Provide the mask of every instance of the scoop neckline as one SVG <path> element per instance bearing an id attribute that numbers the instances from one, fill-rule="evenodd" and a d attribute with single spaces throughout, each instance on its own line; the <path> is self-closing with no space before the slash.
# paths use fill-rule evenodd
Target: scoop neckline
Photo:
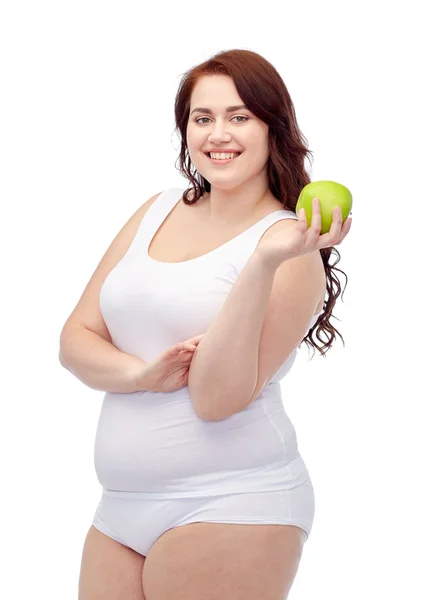
<path id="1" fill-rule="evenodd" d="M 184 265 L 190 263 L 209 257 L 218 252 L 238 239 L 249 232 L 273 214 L 278 213 L 287 213 L 291 212 L 282 208 L 267 214 L 248 228 L 243 231 L 223 244 L 206 253 L 190 259 L 183 261 L 171 262 L 159 261 L 153 258 L 149 254 L 149 248 L 156 234 L 171 211 L 169 211 L 163 220 L 159 225 L 156 230 L 150 238 L 145 250 L 145 257 L 151 262 L 158 265 Z M 181 196 L 172 209 L 173 210 L 181 200 Z"/>
<path id="2" fill-rule="evenodd" d="M 165 220 L 170 213 L 182 199 L 182 195 L 181 195 L 170 211 L 166 214 L 164 218 L 158 226 L 156 230 L 152 235 L 145 249 L 145 256 L 147 260 L 154 264 L 161 265 L 184 265 L 210 256 L 220 251 L 225 247 L 229 245 L 233 242 L 253 229 L 273 214 L 278 213 L 288 213 L 293 212 L 286 209 L 279 209 L 267 214 L 248 228 L 236 236 L 232 238 L 223 244 L 206 253 L 185 261 L 171 262 L 158 261 L 158 260 L 152 258 L 149 254 L 149 248 L 154 237 Z M 321 310 L 313 315 L 311 320 L 316 319 L 322 314 L 323 310 Z M 288 218 L 294 218 L 293 216 Z"/>

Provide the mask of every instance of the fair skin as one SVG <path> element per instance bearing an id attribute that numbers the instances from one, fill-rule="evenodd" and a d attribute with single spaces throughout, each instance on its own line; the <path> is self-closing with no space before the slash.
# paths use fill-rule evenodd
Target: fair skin
<path id="1" fill-rule="evenodd" d="M 324 273 L 318 249 L 341 243 L 348 232 L 337 215 L 329 237 L 319 236 L 317 209 L 313 206 L 313 226 L 308 230 L 303 214 L 300 221 L 290 220 L 276 222 L 262 237 L 256 251 L 233 286 L 220 313 L 202 337 L 191 364 L 189 389 L 201 418 L 220 420 L 243 409 L 258 393 L 302 338 L 313 314 L 321 308 L 324 291 Z M 157 539 L 145 557 L 120 544 L 93 527 L 89 530 L 84 549 L 78 600 L 163 600 L 170 597 L 176 600 L 229 600 L 286 600 L 298 570 L 306 535 L 298 526 L 272 524 L 206 523 L 201 521 L 170 529 Z M 230 238 L 243 222 L 248 225 L 283 205 L 268 191 L 266 169 L 268 157 L 268 128 L 245 108 L 227 114 L 226 106 L 243 104 L 231 79 L 223 76 L 201 78 L 192 93 L 190 112 L 196 107 L 210 108 L 212 113 L 195 113 L 190 116 L 187 132 L 190 157 L 197 170 L 211 182 L 211 191 L 189 208 L 197 226 L 203 226 L 203 237 L 209 233 L 209 245 L 214 246 L 224 242 L 219 232 L 227 229 Z M 238 160 L 218 168 L 210 163 L 203 151 L 213 148 L 234 148 L 244 151 Z M 193 252 L 197 255 L 210 250 L 202 245 Z M 206 394 L 212 390 L 219 390 L 216 396 Z M 205 116 L 199 125 L 194 119 Z M 246 116 L 250 121 L 233 117 Z"/>
<path id="2" fill-rule="evenodd" d="M 277 204 L 276 209 L 284 208 L 281 203 L 269 192 L 266 169 L 269 154 L 268 143 L 268 126 L 247 109 L 239 109 L 227 114 L 226 107 L 245 104 L 238 94 L 231 78 L 221 75 L 202 77 L 197 83 L 192 94 L 189 119 L 187 129 L 187 141 L 190 158 L 195 167 L 211 184 L 211 191 L 207 195 L 205 222 L 213 227 L 237 225 L 250 220 L 255 215 L 263 213 L 265 207 Z M 238 159 L 220 167 L 211 164 L 204 152 L 213 148 L 231 148 L 242 152 Z M 193 110 L 200 107 L 211 109 L 213 114 Z"/>

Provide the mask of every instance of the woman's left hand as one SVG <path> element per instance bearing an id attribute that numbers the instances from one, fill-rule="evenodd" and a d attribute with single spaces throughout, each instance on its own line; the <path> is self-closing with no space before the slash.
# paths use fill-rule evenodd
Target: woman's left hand
<path id="1" fill-rule="evenodd" d="M 321 225 L 320 203 L 318 199 L 314 198 L 312 204 L 312 218 L 310 228 L 307 228 L 307 222 L 305 210 L 301 208 L 298 214 L 298 220 L 294 226 L 286 230 L 286 234 L 279 232 L 260 241 L 254 253 L 264 258 L 268 263 L 277 267 L 286 260 L 325 248 L 340 245 L 349 232 L 352 218 L 348 218 L 342 223 L 342 212 L 339 206 L 334 208 L 333 213 L 333 220 L 329 232 L 320 235 Z"/>

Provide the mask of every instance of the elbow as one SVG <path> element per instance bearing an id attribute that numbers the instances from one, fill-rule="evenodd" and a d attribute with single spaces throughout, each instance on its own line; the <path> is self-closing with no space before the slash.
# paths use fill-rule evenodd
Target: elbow
<path id="1" fill-rule="evenodd" d="M 230 417 L 247 407 L 239 407 L 233 406 L 230 400 L 225 398 L 220 399 L 211 397 L 212 398 L 204 398 L 203 401 L 193 401 L 194 410 L 198 418 L 205 421 L 212 422 L 216 422 L 221 421 Z"/>
<path id="2" fill-rule="evenodd" d="M 212 404 L 207 397 L 202 400 L 196 398 L 190 391 L 190 395 L 195 413 L 198 418 L 205 421 L 213 421 L 217 420 L 212 413 L 212 408 L 211 410 Z"/>
<path id="3" fill-rule="evenodd" d="M 214 422 L 220 421 L 225 419 L 240 411 L 242 408 L 236 408 L 229 394 L 221 393 L 220 389 L 208 392 L 204 383 L 204 376 L 195 370 L 194 358 L 190 368 L 188 382 L 188 391 L 196 416 L 203 421 Z M 215 385 L 210 385 L 211 388 L 215 388 Z"/>
<path id="4" fill-rule="evenodd" d="M 216 394 L 212 393 L 208 394 L 202 390 L 198 390 L 194 379 L 188 382 L 188 388 L 189 394 L 196 416 L 202 420 L 212 422 L 220 421 L 230 417 L 248 407 L 249 402 L 245 399 L 245 401 L 240 397 L 239 402 L 235 395 L 227 394 L 221 394 L 219 389 Z"/>
<path id="5" fill-rule="evenodd" d="M 200 408 L 196 409 L 195 407 L 195 412 L 198 418 L 204 421 L 209 422 L 215 422 L 220 421 L 232 415 L 226 415 L 228 416 L 217 414 L 219 413 L 215 414 L 210 410 L 200 410 Z"/>
<path id="6" fill-rule="evenodd" d="M 62 367 L 68 370 L 69 370 L 69 368 L 67 364 L 63 355 L 62 351 L 60 349 L 58 356 L 59 361 Z"/>
<path id="7" fill-rule="evenodd" d="M 212 422 L 222 420 L 223 417 L 219 415 L 218 406 L 218 402 L 213 398 L 205 397 L 201 398 L 194 394 L 194 391 L 189 390 L 190 398 L 191 398 L 195 414 L 200 419 L 205 421 Z M 216 411 L 214 411 L 214 407 L 218 407 Z"/>
<path id="8" fill-rule="evenodd" d="M 64 335 L 64 331 L 62 331 L 59 343 L 59 347 L 58 358 L 61 365 L 63 367 L 68 370 L 69 370 L 68 362 L 67 361 L 69 352 L 67 352 L 67 348 L 69 348 L 69 345 L 68 345 Z"/>
<path id="9" fill-rule="evenodd" d="M 59 347 L 58 358 L 60 363 L 62 367 L 67 368 L 66 366 L 66 362 L 64 354 L 65 354 L 64 341 L 65 343 L 64 337 L 65 325 L 61 332 L 59 342 Z"/>
<path id="10" fill-rule="evenodd" d="M 196 389 L 199 387 L 195 383 L 195 378 L 189 378 L 188 385 L 188 390 L 195 414 L 199 419 L 210 422 L 222 420 L 224 417 L 221 409 L 224 405 L 219 398 L 213 395 L 207 395 L 200 390 Z"/>
<path id="11" fill-rule="evenodd" d="M 65 359 L 64 359 L 62 347 L 61 346 L 58 355 L 58 359 L 61 365 L 61 366 L 65 367 Z"/>
<path id="12" fill-rule="evenodd" d="M 70 370 L 68 361 L 73 357 L 74 346 L 73 342 L 73 338 L 70 334 L 77 329 L 74 327 L 67 327 L 67 324 L 65 324 L 60 334 L 59 343 L 59 347 L 58 358 L 61 366 L 68 370 Z"/>
<path id="13" fill-rule="evenodd" d="M 214 418 L 213 415 L 209 412 L 202 411 L 198 409 L 195 408 L 195 412 L 197 417 L 201 420 L 208 422 L 213 422 L 221 419 L 218 419 Z"/>

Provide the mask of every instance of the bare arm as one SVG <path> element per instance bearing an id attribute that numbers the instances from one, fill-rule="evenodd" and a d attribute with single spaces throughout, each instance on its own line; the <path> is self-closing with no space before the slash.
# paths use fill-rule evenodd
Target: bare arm
<path id="1" fill-rule="evenodd" d="M 144 215 L 159 194 L 156 194 L 141 206 L 130 218 L 116 236 L 105 253 L 89 281 L 79 301 L 61 330 L 59 358 L 61 364 L 81 381 L 93 389 L 122 393 L 129 393 L 145 389 L 142 374 L 146 364 L 142 359 L 121 351 L 113 345 L 110 334 L 102 315 L 99 304 L 100 290 L 107 276 L 127 252 L 137 232 Z"/>
<path id="2" fill-rule="evenodd" d="M 200 418 L 211 421 L 222 420 L 246 408 L 272 379 L 279 368 L 288 358 L 304 337 L 324 288 L 324 270 L 319 252 L 287 260 L 277 268 L 269 267 L 255 252 L 244 267 L 217 317 L 205 333 L 194 355 L 190 369 L 188 386 L 195 410 Z M 272 235 L 279 230 L 285 232 L 294 222 L 288 221 L 275 223 L 265 235 Z"/>
<path id="3" fill-rule="evenodd" d="M 272 287 L 275 271 L 264 266 L 257 256 L 253 256 L 247 263 L 227 298 L 217 318 L 208 329 L 195 352 L 190 369 L 189 382 L 189 389 L 197 415 L 206 420 L 220 420 L 243 409 L 244 402 L 251 397 L 256 385 L 258 376 L 258 352 L 262 325 Z"/>
<path id="4" fill-rule="evenodd" d="M 62 365 L 87 386 L 97 390 L 121 393 L 131 393 L 145 389 L 143 381 L 143 369 L 147 363 L 135 356 L 121 351 L 101 336 L 83 326 L 76 326 L 62 331 L 61 338 L 61 347 L 59 358 Z"/>

